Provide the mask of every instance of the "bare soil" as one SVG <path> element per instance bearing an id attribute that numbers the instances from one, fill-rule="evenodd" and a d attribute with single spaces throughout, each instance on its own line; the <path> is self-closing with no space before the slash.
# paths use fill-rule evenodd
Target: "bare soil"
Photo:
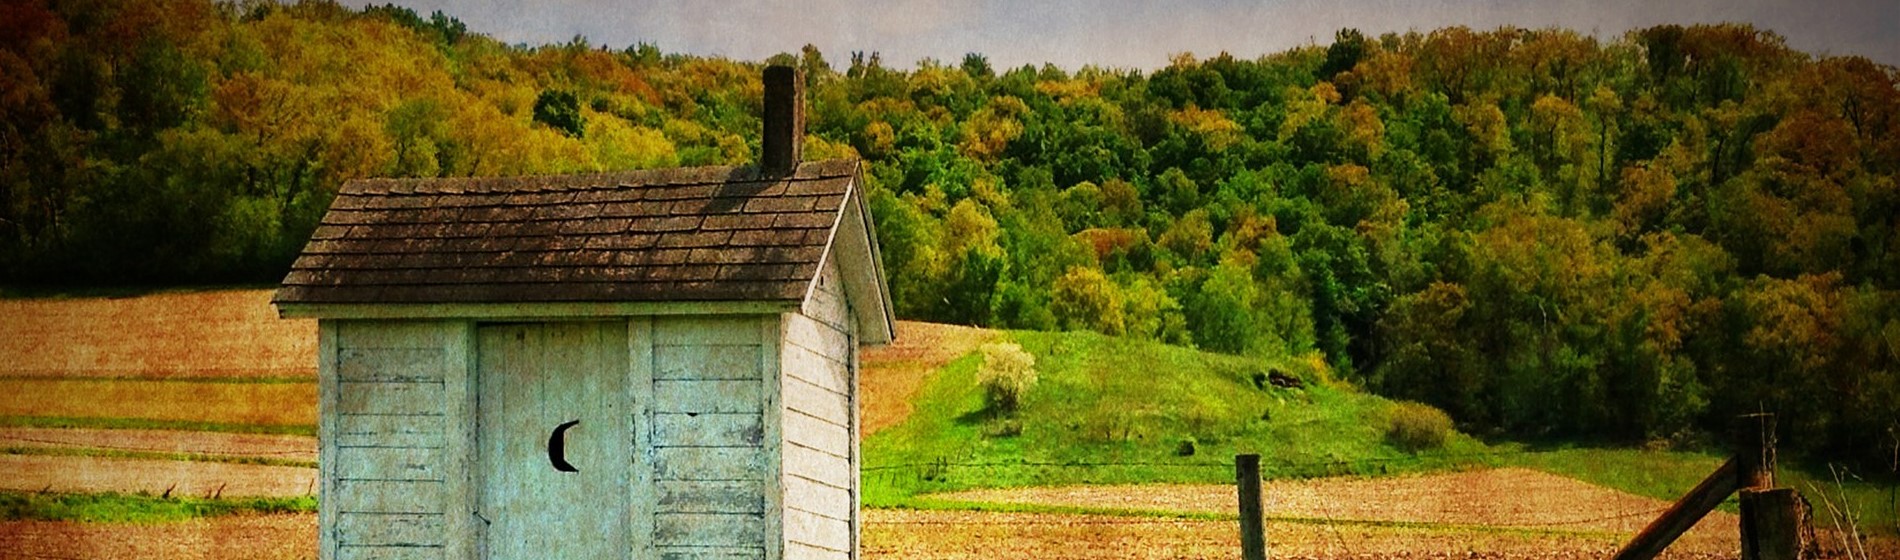
<path id="1" fill-rule="evenodd" d="M 258 376 L 280 377 L 315 376 L 316 321 L 279 319 L 269 302 L 272 290 L 223 290 L 215 291 L 157 294 L 130 298 L 0 299 L 0 376 L 129 376 L 196 377 Z"/>
<path id="2" fill-rule="evenodd" d="M 976 349 L 982 344 L 996 339 L 1001 335 L 996 331 L 970 327 L 908 321 L 898 321 L 896 341 L 888 345 L 865 348 L 861 355 L 861 376 L 863 437 L 884 428 L 901 423 L 911 412 L 912 397 L 927 383 L 932 373 L 951 361 Z"/>
<path id="3" fill-rule="evenodd" d="M 1122 559 L 1237 558 L 1238 532 L 1233 522 L 1073 515 L 887 510 L 867 510 L 863 534 L 863 557 L 870 559 L 965 560 L 1016 558 L 1095 560 Z M 163 524 L 93 524 L 62 522 L 0 522 L 0 558 L 65 558 L 112 559 L 155 558 L 250 559 L 311 558 L 316 554 L 316 516 L 312 514 L 232 516 Z M 1480 533 L 1365 525 L 1328 526 L 1309 524 L 1269 523 L 1268 538 L 1272 558 L 1333 560 L 1383 558 L 1432 559 L 1576 559 L 1608 557 L 1620 543 L 1613 536 Z M 1734 551 L 1677 546 L 1662 557 L 1676 559 L 1735 558 Z"/>
<path id="4" fill-rule="evenodd" d="M 162 524 L 88 523 L 38 521 L 0 522 L 0 559 L 98 559 L 103 560 L 164 558 L 238 559 L 315 559 L 317 544 L 316 515 L 310 514 L 225 516 Z"/>
<path id="5" fill-rule="evenodd" d="M 0 428 L 0 446 L 17 447 L 96 449 L 112 451 L 179 453 L 307 461 L 317 461 L 317 438 L 306 436 L 222 433 L 164 430 L 116 430 L 21 428 Z"/>
<path id="6" fill-rule="evenodd" d="M 1268 517 L 1496 527 L 1544 531 L 1635 533 L 1668 507 L 1668 503 L 1521 467 L 1458 472 L 1375 478 L 1348 477 L 1289 481 L 1269 481 L 1262 490 Z M 1230 513 L 1235 509 L 1235 488 L 1230 485 L 1133 485 L 983 490 L 937 495 L 955 500 L 1175 512 Z M 1728 547 L 1738 546 L 1737 516 L 1719 511 L 1706 518 L 1683 538 Z"/>
<path id="7" fill-rule="evenodd" d="M 143 492 L 156 495 L 203 497 L 281 497 L 315 494 L 316 469 L 307 468 L 209 462 L 196 462 L 75 456 L 0 455 L 0 490 L 72 492 Z"/>

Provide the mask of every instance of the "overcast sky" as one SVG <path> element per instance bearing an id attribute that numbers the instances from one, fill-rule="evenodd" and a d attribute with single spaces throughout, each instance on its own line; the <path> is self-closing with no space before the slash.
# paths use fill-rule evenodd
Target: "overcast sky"
<path id="1" fill-rule="evenodd" d="M 467 23 L 471 29 L 511 43 L 562 43 L 580 34 L 595 44 L 617 48 L 640 42 L 654 43 L 664 51 L 758 60 L 780 52 L 796 52 L 803 44 L 815 44 L 835 67 L 842 67 L 852 51 L 881 52 L 885 63 L 905 67 L 926 56 L 956 64 L 967 52 L 983 52 L 998 69 L 1048 61 L 1071 70 L 1086 64 L 1147 69 L 1165 67 L 1172 53 L 1191 52 L 1204 57 L 1225 51 L 1246 59 L 1308 43 L 1329 44 L 1336 29 L 1353 26 L 1372 36 L 1389 31 L 1428 30 L 1456 24 L 1487 30 L 1503 25 L 1526 27 L 1562 26 L 1608 39 L 1632 29 L 1663 23 L 1746 22 L 1781 33 L 1792 47 L 1815 54 L 1861 54 L 1883 64 L 1900 65 L 1900 0 L 1558 0 L 1538 2 L 1494 0 L 1185 0 L 1170 2 L 1131 0 L 1084 2 L 1045 0 L 981 0 L 957 2 L 918 0 L 723 0 L 703 1 L 605 0 L 393 0 L 425 15 L 438 9 Z"/>

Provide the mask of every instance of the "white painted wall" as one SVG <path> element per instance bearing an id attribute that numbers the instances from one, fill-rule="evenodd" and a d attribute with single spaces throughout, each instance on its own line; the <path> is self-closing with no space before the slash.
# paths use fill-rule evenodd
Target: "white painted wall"
<path id="1" fill-rule="evenodd" d="M 856 377 L 854 320 L 847 305 L 837 268 L 828 262 L 801 311 L 784 314 L 783 376 L 784 416 L 785 559 L 844 559 L 857 557 L 858 498 Z"/>

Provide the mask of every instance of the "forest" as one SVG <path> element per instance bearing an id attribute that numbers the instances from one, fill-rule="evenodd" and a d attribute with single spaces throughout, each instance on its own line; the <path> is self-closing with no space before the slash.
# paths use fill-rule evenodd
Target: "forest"
<path id="1" fill-rule="evenodd" d="M 388 6 L 351 9 L 330 1 L 0 0 L 0 215 L 0 284 L 52 286 L 271 283 L 280 279 L 340 185 L 351 178 L 546 174 L 753 162 L 758 146 L 762 64 L 797 64 L 807 80 L 807 158 L 863 157 L 867 192 L 901 318 L 1028 330 L 1084 329 L 1235 354 L 1313 360 L 1341 383 L 1445 409 L 1464 430 L 1486 436 L 1664 446 L 1718 442 L 1726 418 L 1763 409 L 1781 413 L 1783 449 L 1885 473 L 1900 459 L 1900 72 L 1862 57 L 1803 54 L 1772 31 L 1739 24 L 1647 27 L 1607 40 L 1565 29 L 1442 29 L 1375 36 L 1339 29 L 1330 42 L 1252 58 L 1178 54 L 1162 69 L 994 67 L 982 54 L 890 64 L 877 53 L 822 53 L 810 47 L 754 62 L 668 53 L 653 45 L 506 45 L 451 17 Z"/>

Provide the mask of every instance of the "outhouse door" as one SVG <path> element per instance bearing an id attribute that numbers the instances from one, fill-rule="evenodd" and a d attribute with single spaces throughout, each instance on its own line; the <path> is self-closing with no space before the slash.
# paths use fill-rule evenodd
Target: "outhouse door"
<path id="1" fill-rule="evenodd" d="M 629 472 L 636 467 L 627 378 L 628 353 L 627 324 L 611 322 L 486 324 L 478 327 L 478 484 L 477 515 L 486 522 L 484 546 L 487 559 L 626 559 L 632 552 Z"/>

